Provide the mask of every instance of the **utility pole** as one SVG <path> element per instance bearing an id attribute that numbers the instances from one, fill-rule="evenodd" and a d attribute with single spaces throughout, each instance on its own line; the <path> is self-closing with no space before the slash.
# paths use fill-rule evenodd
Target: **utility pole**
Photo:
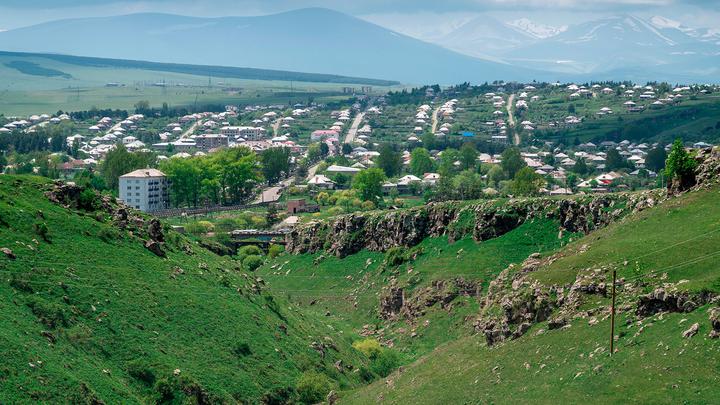
<path id="1" fill-rule="evenodd" d="M 611 313 L 611 323 L 610 346 L 610 356 L 612 356 L 614 352 L 615 318 L 616 289 L 616 270 L 613 270 L 612 277 L 612 290 Z"/>

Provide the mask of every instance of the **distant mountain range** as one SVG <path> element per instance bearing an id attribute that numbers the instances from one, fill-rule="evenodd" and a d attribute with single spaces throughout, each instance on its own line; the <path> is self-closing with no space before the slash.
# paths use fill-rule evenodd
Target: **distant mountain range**
<path id="1" fill-rule="evenodd" d="M 37 52 L 186 64 L 245 67 L 396 80 L 406 83 L 438 83 L 445 84 L 499 80 L 577 80 L 610 79 L 688 81 L 720 81 L 720 30 L 690 28 L 664 17 L 645 19 L 630 15 L 606 17 L 580 24 L 556 27 L 537 23 L 523 17 L 506 23 L 484 14 L 468 20 L 425 42 L 352 16 L 325 9 L 311 8 L 264 16 L 246 17 L 201 18 L 162 14 L 139 14 L 110 17 L 61 20 L 0 33 L 0 51 Z"/>
<path id="2" fill-rule="evenodd" d="M 26 52 L 54 53 L 120 59 L 129 59 L 173 63 L 247 67 L 397 80 L 407 83 L 453 83 L 472 81 L 552 79 L 554 75 L 549 76 L 524 68 L 475 58 L 406 36 L 354 17 L 326 9 L 311 8 L 271 15 L 254 17 L 199 18 L 161 14 L 139 14 L 111 17 L 61 20 L 0 33 L 0 50 Z"/>

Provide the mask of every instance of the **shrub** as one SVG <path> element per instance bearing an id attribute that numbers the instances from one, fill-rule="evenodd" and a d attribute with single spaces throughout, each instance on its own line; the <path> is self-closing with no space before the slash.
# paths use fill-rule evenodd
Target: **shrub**
<path id="1" fill-rule="evenodd" d="M 281 254 L 283 251 L 284 253 L 284 247 L 280 245 L 271 245 L 268 250 L 268 255 L 270 258 L 274 258 Z"/>
<path id="2" fill-rule="evenodd" d="M 390 266 L 398 266 L 406 261 L 406 250 L 402 247 L 395 246 L 387 250 L 385 256 L 385 263 Z"/>
<path id="3" fill-rule="evenodd" d="M 251 271 L 255 271 L 258 268 L 263 264 L 263 259 L 261 256 L 257 255 L 250 255 L 245 257 L 242 261 L 243 266 L 245 266 L 247 270 Z"/>
<path id="4" fill-rule="evenodd" d="M 312 371 L 310 371 L 302 374 L 297 383 L 296 388 L 301 402 L 308 404 L 314 404 L 323 401 L 333 386 L 331 381 L 326 375 Z"/>
<path id="5" fill-rule="evenodd" d="M 44 300 L 40 298 L 34 298 L 27 304 L 30 308 L 32 312 L 43 324 L 52 329 L 62 326 L 69 326 L 69 317 L 65 310 L 61 305 Z"/>
<path id="6" fill-rule="evenodd" d="M 152 386 L 156 380 L 156 376 L 151 364 L 147 360 L 141 359 L 137 359 L 129 362 L 127 366 L 127 371 L 130 376 L 139 381 L 143 383 L 147 386 Z"/>
<path id="7" fill-rule="evenodd" d="M 297 395 L 295 388 L 291 387 L 276 387 L 262 395 L 261 402 L 266 405 L 281 405 L 292 404 L 296 402 L 295 399 Z"/>
<path id="8" fill-rule="evenodd" d="M 49 234 L 49 230 L 45 222 L 38 222 L 33 225 L 33 229 L 36 234 L 40 236 L 43 240 L 49 243 L 51 242 L 51 238 Z"/>
<path id="9" fill-rule="evenodd" d="M 94 190 L 87 188 L 81 192 L 78 198 L 77 205 L 78 203 L 78 208 L 82 209 L 86 211 L 95 211 L 98 206 L 98 201 L 97 196 Z"/>
<path id="10" fill-rule="evenodd" d="M 387 377 L 399 364 L 399 359 L 397 353 L 389 349 L 382 349 L 380 352 L 371 357 L 371 363 L 370 367 L 372 371 L 381 377 Z"/>
<path id="11" fill-rule="evenodd" d="M 369 358 L 381 352 L 382 348 L 378 340 L 370 338 L 367 338 L 362 340 L 353 342 L 352 347 L 361 352 Z"/>
<path id="12" fill-rule="evenodd" d="M 328 214 L 333 215 L 338 215 L 343 213 L 345 211 L 339 206 L 335 206 L 333 207 L 332 207 L 327 210 Z"/>
<path id="13" fill-rule="evenodd" d="M 374 203 L 371 201 L 363 201 L 361 205 L 362 209 L 365 210 L 370 211 L 368 210 L 373 210 L 376 208 Z"/>
<path id="14" fill-rule="evenodd" d="M 233 352 L 236 356 L 241 357 L 243 357 L 251 355 L 252 353 L 251 349 L 248 343 L 244 342 L 240 342 L 233 348 Z"/>
<path id="15" fill-rule="evenodd" d="M 185 227 L 186 232 L 197 235 L 206 234 L 214 230 L 214 225 L 207 221 L 198 221 L 196 222 L 187 224 Z"/>
<path id="16" fill-rule="evenodd" d="M 262 256 L 263 252 L 258 246 L 254 245 L 249 245 L 243 247 L 239 249 L 238 253 L 243 256 L 248 256 L 253 255 Z"/>
<path id="17" fill-rule="evenodd" d="M 104 242 L 109 243 L 120 238 L 121 234 L 116 230 L 112 228 L 108 227 L 104 228 L 102 228 L 98 233 L 98 237 Z"/>

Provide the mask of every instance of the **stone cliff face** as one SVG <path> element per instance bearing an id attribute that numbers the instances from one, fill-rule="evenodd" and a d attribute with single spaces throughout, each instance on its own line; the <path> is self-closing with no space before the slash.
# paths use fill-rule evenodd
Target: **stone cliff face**
<path id="1" fill-rule="evenodd" d="M 653 206 L 663 197 L 659 190 L 639 193 L 626 193 L 586 196 L 564 199 L 541 198 L 502 200 L 487 200 L 473 203 L 459 202 L 432 203 L 425 206 L 404 210 L 351 214 L 322 222 L 315 222 L 299 226 L 286 237 L 287 251 L 295 254 L 325 251 L 339 257 L 344 257 L 362 250 L 383 251 L 396 246 L 412 247 L 428 237 L 446 235 L 451 243 L 469 234 L 477 241 L 492 239 L 512 230 L 524 223 L 528 219 L 546 217 L 557 219 L 561 225 L 561 230 L 586 233 L 609 224 L 630 212 Z"/>

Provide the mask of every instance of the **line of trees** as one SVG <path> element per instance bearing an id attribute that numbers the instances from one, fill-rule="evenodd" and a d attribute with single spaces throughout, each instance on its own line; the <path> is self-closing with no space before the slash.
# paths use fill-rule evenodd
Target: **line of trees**
<path id="1" fill-rule="evenodd" d="M 256 154 L 247 147 L 224 149 L 209 155 L 181 159 L 173 158 L 161 162 L 160 168 L 168 177 L 172 184 L 171 200 L 175 207 L 186 205 L 195 207 L 205 204 L 219 204 L 228 205 L 245 203 L 253 195 L 252 191 L 263 179 L 262 169 Z"/>

